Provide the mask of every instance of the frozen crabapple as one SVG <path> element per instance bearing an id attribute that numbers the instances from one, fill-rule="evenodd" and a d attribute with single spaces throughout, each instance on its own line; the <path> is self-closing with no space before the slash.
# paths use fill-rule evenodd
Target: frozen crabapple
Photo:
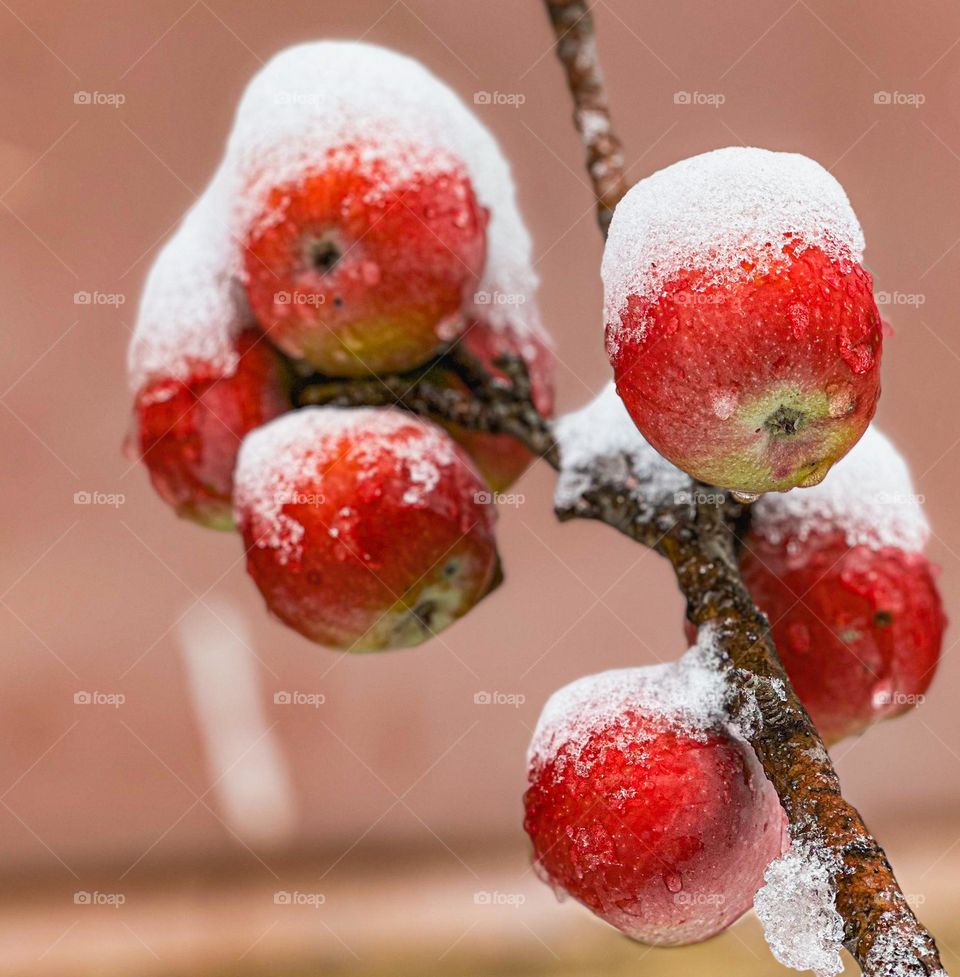
<path id="1" fill-rule="evenodd" d="M 872 426 L 853 450 L 831 472 L 822 484 L 806 492 L 764 497 L 753 508 L 753 518 L 741 558 L 743 576 L 759 608 L 769 616 L 778 652 L 797 692 L 822 736 L 828 743 L 859 732 L 877 720 L 901 713 L 921 701 L 934 676 L 946 623 L 936 582 L 936 569 L 922 553 L 929 531 L 905 463 L 888 439 Z"/>
<path id="2" fill-rule="evenodd" d="M 305 161 L 304 173 L 292 181 L 273 187 L 244 244 L 247 290 L 254 313 L 280 348 L 327 374 L 348 376 L 408 370 L 422 363 L 462 330 L 460 311 L 466 294 L 474 292 L 484 263 L 486 213 L 478 202 L 463 164 L 416 148 L 372 143 L 341 145 L 323 159 Z"/>
<path id="3" fill-rule="evenodd" d="M 872 418 L 878 396 L 882 332 L 869 274 L 862 266 L 863 234 L 842 188 L 828 172 L 805 156 L 749 148 L 727 148 L 682 161 L 636 184 L 617 206 L 601 266 L 605 289 L 606 342 L 620 396 L 646 439 L 669 460 L 699 480 L 748 496 L 814 485 L 857 441 Z"/>
<path id="4" fill-rule="evenodd" d="M 482 482 L 467 458 L 443 430 L 398 409 L 315 407 L 295 411 L 251 433 L 243 444 L 237 466 L 235 502 L 237 520 L 247 551 L 247 569 L 271 610 L 280 620 L 315 642 L 344 650 L 367 651 L 416 645 L 439 632 L 468 611 L 499 582 L 499 566 L 494 537 L 495 508 L 485 502 Z"/>
<path id="5" fill-rule="evenodd" d="M 535 313 L 529 237 L 518 213 L 510 171 L 493 137 L 452 90 L 414 60 L 369 44 L 327 41 L 293 47 L 274 57 L 250 83 L 240 104 L 223 165 L 234 184 L 229 220 L 242 255 L 242 276 L 253 312 L 269 336 L 285 353 L 328 375 L 348 377 L 416 369 L 458 337 L 472 318 L 476 295 L 506 294 Z"/>
<path id="6" fill-rule="evenodd" d="M 529 752 L 529 787 L 525 795 L 525 827 L 533 843 L 536 868 L 560 895 L 570 895 L 631 938 L 651 945 L 678 945 L 702 941 L 722 931 L 749 909 L 768 864 L 782 853 L 786 823 L 777 798 L 750 746 L 724 723 L 724 684 L 720 675 L 703 657 L 702 648 L 693 648 L 678 664 L 618 670 L 582 678 L 552 695 L 540 717 Z"/>
<path id="7" fill-rule="evenodd" d="M 237 365 L 231 373 L 224 373 L 203 362 L 197 363 L 188 378 L 170 377 L 152 379 L 138 392 L 134 406 L 134 428 L 130 448 L 144 461 L 155 489 L 179 514 L 211 528 L 233 529 L 232 502 L 233 474 L 242 439 L 248 432 L 290 409 L 286 370 L 277 354 L 256 330 L 246 330 L 237 339 Z"/>
<path id="8" fill-rule="evenodd" d="M 495 364 L 498 357 L 508 355 L 521 357 L 529 373 L 533 400 L 538 411 L 546 418 L 553 415 L 555 361 L 552 344 L 543 330 L 515 329 L 510 322 L 501 327 L 494 327 L 488 318 L 479 318 L 470 323 L 458 344 L 493 376 L 504 376 Z M 516 481 L 533 460 L 533 454 L 517 440 L 509 436 L 469 430 L 454 423 L 445 423 L 444 426 L 469 455 L 491 490 L 496 493 L 503 491 Z M 430 373 L 429 380 L 442 386 L 455 387 L 466 392 L 466 385 L 451 371 L 439 366 Z"/>
<path id="9" fill-rule="evenodd" d="M 287 364 L 256 328 L 236 282 L 237 264 L 230 265 L 231 244 L 227 224 L 221 219 L 226 182 L 219 176 L 196 202 L 170 240 L 162 248 L 147 277 L 128 354 L 128 374 L 134 402 L 134 428 L 127 442 L 128 452 L 144 461 L 156 491 L 182 515 L 205 525 L 223 529 L 232 527 L 232 478 L 240 441 L 249 431 L 291 408 Z"/>

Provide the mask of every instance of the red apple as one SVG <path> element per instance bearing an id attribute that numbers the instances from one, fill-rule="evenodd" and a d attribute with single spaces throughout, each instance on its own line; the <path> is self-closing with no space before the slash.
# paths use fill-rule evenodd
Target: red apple
<path id="1" fill-rule="evenodd" d="M 476 604 L 498 581 L 498 561 L 494 537 L 495 507 L 486 504 L 484 488 L 472 464 L 444 431 L 412 415 L 395 409 L 321 407 L 298 410 L 250 434 L 242 446 L 237 469 L 236 514 L 247 551 L 247 569 L 274 614 L 301 634 L 323 645 L 357 652 L 415 645 L 442 631 Z"/>
<path id="2" fill-rule="evenodd" d="M 859 439 L 873 415 L 878 397 L 882 331 L 869 274 L 861 267 L 862 233 L 842 189 L 828 172 L 804 157 L 753 149 L 725 149 L 678 163 L 637 184 L 617 207 L 603 262 L 607 315 L 607 346 L 620 396 L 641 432 L 658 451 L 695 478 L 748 496 L 815 484 Z"/>
<path id="3" fill-rule="evenodd" d="M 765 498 L 752 507 L 752 522 L 741 556 L 743 576 L 758 605 L 769 616 L 778 652 L 797 692 L 822 736 L 829 742 L 859 732 L 877 720 L 898 714 L 921 702 L 937 667 L 946 622 L 936 584 L 936 570 L 921 552 L 930 533 L 906 465 L 892 444 L 872 426 L 851 453 L 814 489 Z"/>
<path id="4" fill-rule="evenodd" d="M 274 186 L 247 230 L 244 257 L 247 292 L 254 313 L 274 343 L 291 356 L 304 359 L 323 374 L 352 376 L 408 370 L 421 364 L 464 329 L 461 306 L 476 287 L 485 262 L 487 212 L 478 202 L 465 166 L 452 156 L 411 146 L 380 146 L 356 142 L 336 147 L 319 160 L 306 159 L 300 178 Z"/>
<path id="5" fill-rule="evenodd" d="M 633 939 L 655 945 L 676 945 L 702 941 L 722 931 L 749 909 L 767 865 L 783 851 L 785 819 L 777 798 L 749 744 L 734 735 L 726 725 L 710 691 L 719 680 L 682 664 L 614 671 L 586 677 L 553 695 L 538 723 L 530 753 L 529 788 L 525 795 L 525 827 L 532 840 L 537 869 L 560 894 L 569 894 Z"/>
<path id="6" fill-rule="evenodd" d="M 749 535 L 742 559 L 743 576 L 760 609 L 768 615 L 779 654 L 794 687 L 826 743 L 860 732 L 877 720 L 897 715 L 920 703 L 933 678 L 939 657 L 946 622 L 936 584 L 934 568 L 924 556 L 887 546 L 878 550 L 865 546 L 850 547 L 842 532 L 811 535 L 801 542 L 787 537 L 775 545 L 754 534 Z"/>
<path id="7" fill-rule="evenodd" d="M 233 528 L 232 503 L 233 474 L 242 439 L 248 432 L 290 409 L 286 369 L 279 357 L 258 331 L 247 329 L 235 339 L 236 366 L 230 373 L 201 360 L 191 366 L 188 378 L 154 376 L 143 385 L 135 399 L 131 449 L 142 457 L 156 491 L 182 516 L 212 528 L 227 529 Z"/>

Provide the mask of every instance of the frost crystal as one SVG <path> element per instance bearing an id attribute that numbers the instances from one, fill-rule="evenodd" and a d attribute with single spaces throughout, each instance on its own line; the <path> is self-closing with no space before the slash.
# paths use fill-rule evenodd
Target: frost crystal
<path id="1" fill-rule="evenodd" d="M 784 965 L 797 970 L 812 970 L 820 977 L 830 977 L 843 971 L 840 955 L 843 939 L 843 920 L 835 909 L 836 889 L 834 881 L 834 864 L 832 858 L 818 847 L 794 841 L 789 850 L 769 865 L 765 873 L 765 885 L 757 892 L 754 902 L 755 910 L 763 926 L 765 938 L 775 958 Z"/>
<path id="2" fill-rule="evenodd" d="M 834 466 L 820 485 L 783 493 L 766 495 L 753 506 L 753 530 L 774 544 L 781 542 L 787 535 L 803 540 L 816 531 L 841 530 L 850 546 L 864 545 L 874 548 L 893 546 L 911 552 L 921 552 L 929 538 L 929 526 L 922 509 L 922 497 L 916 494 L 908 466 L 891 442 L 872 425 L 850 452 Z"/>
<path id="3" fill-rule="evenodd" d="M 879 977 L 910 977 L 917 972 L 917 958 L 930 952 L 931 947 L 920 933 L 908 938 L 896 929 L 905 921 L 898 913 L 888 912 L 881 917 L 881 921 L 889 927 L 879 933 L 867 957 L 867 963 L 871 973 Z M 934 973 L 933 977 L 947 977 L 943 970 Z"/>
<path id="4" fill-rule="evenodd" d="M 606 482 L 628 487 L 635 496 L 654 506 L 671 501 L 680 493 L 690 493 L 691 478 L 660 455 L 644 438 L 629 415 L 611 381 L 597 397 L 583 408 L 558 420 L 553 429 L 560 448 L 561 472 L 555 488 L 555 506 L 562 510 L 573 506 L 582 495 L 593 486 Z"/>
<path id="5" fill-rule="evenodd" d="M 676 163 L 635 184 L 619 204 L 613 217 L 601 267 L 605 291 L 605 317 L 614 346 L 622 326 L 620 318 L 631 296 L 653 301 L 667 282 L 684 268 L 705 271 L 704 287 L 744 275 L 743 262 L 749 263 L 752 273 L 763 272 L 790 242 L 819 247 L 831 258 L 860 261 L 864 244 L 861 228 L 840 184 L 821 165 L 803 155 L 732 146 Z"/>

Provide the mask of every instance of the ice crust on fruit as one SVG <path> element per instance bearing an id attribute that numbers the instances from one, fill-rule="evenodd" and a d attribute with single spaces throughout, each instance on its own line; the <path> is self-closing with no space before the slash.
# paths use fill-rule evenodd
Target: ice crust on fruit
<path id="1" fill-rule="evenodd" d="M 627 486 L 632 494 L 653 507 L 674 500 L 679 493 L 690 493 L 691 478 L 660 455 L 645 439 L 630 417 L 611 380 L 597 397 L 584 407 L 559 419 L 554 426 L 554 434 L 560 447 L 561 470 L 556 484 L 554 502 L 556 508 L 561 511 L 572 508 L 588 489 L 603 483 Z"/>
<path id="2" fill-rule="evenodd" d="M 813 970 L 819 977 L 832 977 L 844 970 L 840 955 L 844 932 L 843 921 L 836 909 L 835 860 L 823 846 L 795 840 L 788 851 L 770 864 L 764 875 L 765 885 L 756 893 L 753 906 L 763 926 L 765 938 L 775 958 L 783 965 L 801 971 Z"/>
<path id="3" fill-rule="evenodd" d="M 616 350 L 623 325 L 621 317 L 631 299 L 650 303 L 658 297 L 666 283 L 683 269 L 704 271 L 700 287 L 705 288 L 744 276 L 747 262 L 750 274 L 764 273 L 781 257 L 783 245 L 798 241 L 798 249 L 815 246 L 838 261 L 861 261 L 864 244 L 862 231 L 843 188 L 827 170 L 804 155 L 744 147 L 727 147 L 686 159 L 661 170 L 635 184 L 616 207 L 602 261 L 608 343 Z"/>
<path id="4" fill-rule="evenodd" d="M 239 250 L 232 243 L 226 214 L 228 186 L 223 174 L 219 173 L 187 213 L 175 233 L 162 248 L 148 273 L 128 354 L 128 375 L 131 391 L 136 394 L 149 379 L 170 378 L 188 381 L 198 365 L 228 377 L 233 374 L 239 361 L 235 341 L 240 332 L 254 322 L 238 279 L 241 270 Z"/>
<path id="5" fill-rule="evenodd" d="M 909 552 L 922 552 L 930 536 L 930 528 L 922 508 L 922 497 L 917 495 L 907 463 L 887 437 L 872 424 L 851 451 L 832 468 L 822 483 L 814 487 L 767 495 L 754 504 L 752 527 L 754 532 L 776 545 L 789 538 L 803 541 L 813 533 L 841 531 L 850 547 L 862 545 L 875 549 L 890 546 Z"/>
<path id="6" fill-rule="evenodd" d="M 237 519 L 242 511 L 254 514 L 258 547 L 277 549 L 280 563 L 298 559 L 305 528 L 282 508 L 300 499 L 307 486 L 318 484 L 317 466 L 329 467 L 338 440 L 357 431 L 354 445 L 348 452 L 351 466 L 356 466 L 358 483 L 376 475 L 378 463 L 387 452 L 405 464 L 410 482 L 402 501 L 412 507 L 425 507 L 445 468 L 462 462 L 450 437 L 444 431 L 398 409 L 314 407 L 288 413 L 248 434 L 241 447 L 235 474 L 234 503 Z M 394 437 L 398 430 L 418 426 L 417 437 L 407 440 Z"/>
<path id="7" fill-rule="evenodd" d="M 634 668 L 617 669 L 583 677 L 556 691 L 548 700 L 539 718 L 528 752 L 528 768 L 536 771 L 555 759 L 555 775 L 558 779 L 567 763 L 573 763 L 578 776 L 590 776 L 590 761 L 583 759 L 583 750 L 598 730 L 619 727 L 632 743 L 636 742 L 637 731 L 629 721 L 629 709 L 641 711 L 651 719 L 651 736 L 661 727 L 705 742 L 708 733 L 728 722 L 727 704 L 732 690 L 720 664 L 712 628 L 700 628 L 697 641 L 677 662 Z"/>

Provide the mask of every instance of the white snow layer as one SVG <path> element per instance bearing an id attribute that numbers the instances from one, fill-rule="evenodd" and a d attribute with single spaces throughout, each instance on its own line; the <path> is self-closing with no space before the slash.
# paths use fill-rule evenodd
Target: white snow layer
<path id="1" fill-rule="evenodd" d="M 573 762 L 582 776 L 590 772 L 579 767 L 583 749 L 597 731 L 618 726 L 624 730 L 628 711 L 640 712 L 667 728 L 701 739 L 707 732 L 726 722 L 730 686 L 718 662 L 711 628 L 701 628 L 696 643 L 679 661 L 653 666 L 612 670 L 580 678 L 555 692 L 548 700 L 539 718 L 528 752 L 528 766 L 539 767 L 554 759 L 562 749 L 565 762 Z"/>
<path id="2" fill-rule="evenodd" d="M 865 545 L 877 549 L 888 545 L 910 552 L 921 552 L 929 539 L 930 531 L 922 506 L 923 497 L 916 493 L 907 463 L 887 437 L 871 425 L 853 449 L 832 468 L 822 483 L 814 487 L 763 496 L 753 507 L 752 530 L 776 545 L 788 536 L 803 540 L 818 531 L 842 530 L 849 546 Z"/>
<path id="3" fill-rule="evenodd" d="M 836 909 L 836 891 L 833 862 L 812 846 L 794 842 L 790 849 L 769 865 L 764 875 L 765 885 L 756 893 L 753 906 L 763 926 L 765 938 L 775 958 L 783 965 L 798 970 L 812 970 L 820 977 L 831 977 L 842 972 L 843 964 L 840 955 L 843 939 L 843 921 Z"/>
<path id="4" fill-rule="evenodd" d="M 842 186 L 826 169 L 804 155 L 732 146 L 689 158 L 659 171 L 635 184 L 618 204 L 612 220 L 602 262 L 605 297 L 605 319 L 614 348 L 622 328 L 621 316 L 631 296 L 650 302 L 658 297 L 665 284 L 684 268 L 705 271 L 704 287 L 742 276 L 742 261 L 761 273 L 780 257 L 783 245 L 796 240 L 800 247 L 818 246 L 832 258 L 861 261 L 864 244 L 862 231 Z"/>

